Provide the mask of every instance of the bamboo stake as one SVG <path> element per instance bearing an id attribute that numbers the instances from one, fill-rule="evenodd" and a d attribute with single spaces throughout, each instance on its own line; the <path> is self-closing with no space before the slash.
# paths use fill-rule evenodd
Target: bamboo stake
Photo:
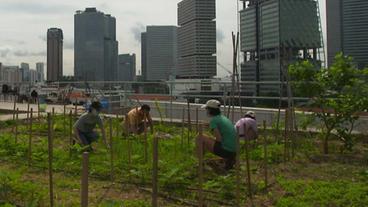
<path id="1" fill-rule="evenodd" d="M 152 207 L 158 207 L 158 139 L 155 135 L 154 137 L 153 142 L 153 154 L 152 179 L 152 204 L 151 202 Z"/>
<path id="2" fill-rule="evenodd" d="M 199 135 L 200 141 L 196 143 L 200 143 L 199 144 L 198 148 L 199 147 L 198 159 L 199 163 L 198 161 L 199 166 L 198 166 L 199 182 L 198 197 L 198 201 L 199 207 L 203 207 L 204 205 L 203 187 L 203 150 L 203 139 L 202 141 L 203 133 L 203 126 L 201 125 L 199 125 Z"/>
<path id="3" fill-rule="evenodd" d="M 29 128 L 29 143 L 28 158 L 28 165 L 31 166 L 32 158 L 32 133 L 33 117 L 33 109 L 32 107 L 30 113 Z"/>
<path id="4" fill-rule="evenodd" d="M 289 126 L 288 121 L 289 111 L 287 108 L 285 111 L 285 124 L 284 139 L 284 161 L 285 163 L 288 159 L 288 152 L 289 154 L 288 147 L 288 124 Z"/>
<path id="5" fill-rule="evenodd" d="M 116 114 L 116 118 L 117 122 L 116 127 L 116 137 L 119 137 L 119 130 L 120 132 L 119 127 L 119 114 Z"/>
<path id="6" fill-rule="evenodd" d="M 128 163 L 129 167 L 128 165 L 129 171 L 130 171 L 132 161 L 131 157 L 132 151 L 131 147 L 132 148 L 130 137 L 128 136 L 127 142 L 128 148 L 127 153 L 128 151 Z"/>
<path id="7" fill-rule="evenodd" d="M 63 106 L 63 134 L 65 138 L 66 136 L 66 105 L 64 101 Z"/>
<path id="8" fill-rule="evenodd" d="M 30 105 L 28 100 L 27 107 L 27 121 L 29 121 Z"/>
<path id="9" fill-rule="evenodd" d="M 241 182 L 240 173 L 240 144 L 239 131 L 239 127 L 237 127 L 236 144 L 236 206 L 240 207 L 240 188 Z"/>
<path id="10" fill-rule="evenodd" d="M 145 114 L 144 119 L 144 159 L 146 164 L 148 161 L 148 145 L 147 130 L 147 118 Z"/>
<path id="11" fill-rule="evenodd" d="M 72 127 L 73 123 L 73 115 L 72 110 L 70 110 L 69 117 L 69 155 L 71 158 L 72 154 L 72 146 L 74 141 L 73 140 L 73 131 Z"/>
<path id="12" fill-rule="evenodd" d="M 197 106 L 196 109 L 196 132 L 199 133 L 199 110 Z"/>
<path id="13" fill-rule="evenodd" d="M 16 97 L 14 94 L 14 99 L 13 112 L 13 120 L 12 118 L 13 122 L 15 120 L 15 116 L 16 104 Z"/>
<path id="14" fill-rule="evenodd" d="M 49 170 L 48 168 L 49 174 L 49 190 L 50 202 L 50 206 L 52 207 L 54 206 L 53 185 L 53 172 L 52 168 L 53 154 L 53 149 L 52 124 L 52 118 L 50 114 L 50 113 L 47 114 L 48 122 L 48 158 Z"/>
<path id="15" fill-rule="evenodd" d="M 41 117 L 40 104 L 39 98 L 37 98 L 37 102 L 38 112 L 38 117 L 39 121 L 41 121 Z"/>
<path id="16" fill-rule="evenodd" d="M 75 106 L 74 113 L 75 118 L 77 118 L 78 114 L 78 107 L 77 109 L 78 105 L 77 107 L 77 102 L 75 102 Z"/>
<path id="17" fill-rule="evenodd" d="M 189 146 L 190 143 L 190 133 L 192 129 L 191 122 L 191 117 L 190 115 L 191 111 L 190 107 L 189 98 L 187 102 L 188 112 L 188 134 L 187 132 L 188 137 L 187 137 L 188 139 L 187 141 Z"/>
<path id="18" fill-rule="evenodd" d="M 182 121 L 181 136 L 181 148 L 183 148 L 184 142 L 184 132 L 185 118 L 185 109 L 183 106 L 182 115 Z"/>
<path id="19" fill-rule="evenodd" d="M 83 154 L 82 169 L 81 186 L 81 206 L 84 207 L 88 207 L 88 177 L 89 175 L 88 171 L 89 159 L 89 154 L 88 152 L 84 152 Z"/>
<path id="20" fill-rule="evenodd" d="M 252 202 L 253 197 L 252 199 L 251 179 L 250 169 L 249 154 L 249 148 L 248 143 L 249 145 L 249 141 L 246 137 L 246 124 L 244 124 L 243 127 L 244 127 L 244 131 L 243 133 L 245 137 L 245 144 L 246 160 L 247 176 L 247 182 L 248 186 L 249 196 Z"/>
<path id="21" fill-rule="evenodd" d="M 18 139 L 18 128 L 19 114 L 19 108 L 16 109 L 15 125 L 15 143 L 17 143 Z"/>
<path id="22" fill-rule="evenodd" d="M 267 191 L 268 185 L 268 160 L 267 147 L 267 143 L 266 126 L 266 122 L 264 119 L 263 123 L 264 135 L 264 168 L 265 184 L 265 188 Z"/>
<path id="23" fill-rule="evenodd" d="M 109 123 L 109 128 L 110 132 L 109 130 L 110 142 L 110 158 L 111 164 L 110 162 L 111 174 L 111 181 L 114 182 L 114 166 L 113 149 L 113 130 L 112 119 L 110 116 Z"/>

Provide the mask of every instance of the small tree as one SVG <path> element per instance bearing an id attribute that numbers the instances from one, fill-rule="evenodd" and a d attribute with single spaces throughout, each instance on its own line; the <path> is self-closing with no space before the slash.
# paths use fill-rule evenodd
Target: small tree
<path id="1" fill-rule="evenodd" d="M 357 69 L 351 57 L 347 57 L 340 53 L 335 58 L 335 62 L 330 68 L 318 70 L 310 62 L 306 61 L 289 66 L 289 72 L 292 82 L 293 89 L 298 96 L 310 97 L 311 101 L 306 105 L 317 108 L 314 112 L 315 116 L 319 118 L 323 123 L 322 131 L 323 133 L 323 139 L 324 153 L 328 155 L 328 142 L 334 130 L 337 132 L 337 135 L 343 142 L 346 149 L 351 150 L 353 146 L 352 133 L 356 121 L 359 117 L 359 112 L 368 110 L 368 100 L 367 96 L 368 88 L 368 69 L 361 70 Z"/>

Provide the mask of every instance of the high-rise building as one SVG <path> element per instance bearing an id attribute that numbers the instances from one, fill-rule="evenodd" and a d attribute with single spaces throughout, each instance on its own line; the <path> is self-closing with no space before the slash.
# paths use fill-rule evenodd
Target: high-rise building
<path id="1" fill-rule="evenodd" d="M 118 71 L 118 81 L 134 81 L 136 78 L 136 56 L 135 54 L 129 55 L 131 54 L 121 54 L 120 56 L 119 54 Z"/>
<path id="2" fill-rule="evenodd" d="M 30 78 L 29 75 L 30 75 L 29 73 L 30 67 L 28 63 L 21 63 L 20 69 L 22 74 L 22 81 L 25 82 L 29 82 Z"/>
<path id="3" fill-rule="evenodd" d="M 216 0 L 184 0 L 178 3 L 178 56 L 179 54 L 177 76 L 179 78 L 187 78 L 194 79 L 203 78 L 207 79 L 211 78 L 217 74 L 217 60 L 215 55 L 216 51 Z"/>
<path id="4" fill-rule="evenodd" d="M 2 72 L 1 70 L 2 76 L 2 82 L 8 84 L 15 85 L 13 84 L 18 84 L 23 82 L 23 77 L 22 70 L 18 67 L 20 66 L 2 66 Z"/>
<path id="5" fill-rule="evenodd" d="M 321 30 L 319 26 L 318 3 L 314 0 L 266 0 L 262 1 L 254 0 L 244 0 L 244 4 L 243 9 L 240 13 L 240 26 L 241 50 L 244 54 L 244 59 L 241 65 L 241 80 L 245 82 L 276 82 L 285 81 L 286 65 L 298 60 L 307 59 L 314 61 L 315 65 L 320 65 L 319 49 L 321 48 Z M 256 95 L 271 96 L 280 94 L 280 84 L 266 84 L 244 86 L 243 91 L 250 95 Z"/>
<path id="6" fill-rule="evenodd" d="M 147 57 L 147 44 L 146 46 L 147 40 L 147 36 L 146 32 L 145 32 L 141 34 L 141 76 L 143 81 L 147 80 L 147 73 L 146 75 L 147 69 L 147 65 L 146 61 Z"/>
<path id="7" fill-rule="evenodd" d="M 44 80 L 44 63 L 40 62 L 36 63 L 36 70 L 38 74 L 37 80 L 40 82 L 43 82 Z"/>
<path id="8" fill-rule="evenodd" d="M 110 15 L 96 10 L 96 8 L 86 8 L 85 11 L 77 11 L 74 17 L 74 58 L 74 71 L 76 80 L 91 81 L 112 81 L 117 80 L 118 75 L 118 43 L 116 40 L 116 19 Z"/>
<path id="9" fill-rule="evenodd" d="M 28 81 L 32 84 L 37 83 L 35 82 L 39 82 L 38 78 L 38 74 L 40 74 L 35 70 L 31 69 L 29 72 L 30 81 Z"/>
<path id="10" fill-rule="evenodd" d="M 142 58 L 144 62 L 144 67 L 142 67 L 142 73 L 146 80 L 154 81 L 157 80 L 169 80 L 169 76 L 175 76 L 176 72 L 177 64 L 177 26 L 147 26 L 147 31 L 141 36 L 146 39 L 142 41 Z"/>
<path id="11" fill-rule="evenodd" d="M 57 28 L 49 28 L 47 32 L 47 80 L 50 81 L 60 81 L 63 75 L 63 33 L 61 29 Z"/>
<path id="12" fill-rule="evenodd" d="M 328 63 L 329 66 L 333 64 L 334 58 L 338 52 L 342 52 L 346 55 L 351 55 L 359 68 L 368 67 L 368 12 L 367 14 L 368 6 L 368 0 L 326 0 L 327 20 L 327 41 Z"/>

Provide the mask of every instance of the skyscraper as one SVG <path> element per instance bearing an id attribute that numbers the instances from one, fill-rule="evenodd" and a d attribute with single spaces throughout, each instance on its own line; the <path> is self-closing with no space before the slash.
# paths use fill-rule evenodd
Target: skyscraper
<path id="1" fill-rule="evenodd" d="M 142 33 L 141 34 L 141 74 L 142 78 L 144 81 L 147 80 L 147 73 L 146 75 L 147 69 L 147 65 L 146 61 L 147 57 L 147 36 L 146 32 Z"/>
<path id="2" fill-rule="evenodd" d="M 28 63 L 21 63 L 20 69 L 22 76 L 22 81 L 25 82 L 29 82 L 30 80 L 30 67 Z"/>
<path id="3" fill-rule="evenodd" d="M 90 81 L 112 81 L 117 80 L 118 74 L 118 43 L 116 40 L 116 19 L 110 15 L 96 10 L 96 8 L 86 8 L 85 11 L 77 11 L 74 17 L 74 32 L 75 46 L 74 51 L 75 77 L 77 80 Z"/>
<path id="4" fill-rule="evenodd" d="M 353 57 L 359 68 L 368 67 L 368 12 L 367 14 L 368 6 L 368 0 L 326 0 L 327 18 L 327 37 L 328 59 L 328 66 L 332 65 L 335 56 L 338 52 L 342 52 Z"/>
<path id="5" fill-rule="evenodd" d="M 50 81 L 60 81 L 63 75 L 63 33 L 61 29 L 57 28 L 49 28 L 47 32 L 47 80 Z"/>
<path id="6" fill-rule="evenodd" d="M 306 59 L 313 61 L 316 65 L 320 65 L 318 54 L 321 47 L 321 32 L 319 27 L 318 4 L 315 0 L 266 0 L 262 1 L 252 0 L 244 0 L 245 4 L 243 9 L 240 13 L 240 26 L 241 50 L 244 54 L 244 59 L 241 68 L 241 81 L 277 82 L 285 80 L 285 66 L 291 63 L 299 60 Z M 243 91 L 250 95 L 272 96 L 280 94 L 280 88 L 279 84 L 260 84 L 243 87 Z"/>
<path id="7" fill-rule="evenodd" d="M 142 57 L 145 61 L 142 73 L 145 78 L 152 81 L 157 80 L 169 80 L 169 76 L 175 76 L 176 72 L 177 64 L 177 26 L 147 26 L 147 29 L 146 33 L 142 35 L 146 40 L 142 44 L 145 48 L 145 50 L 142 50 Z"/>
<path id="8" fill-rule="evenodd" d="M 36 64 L 36 70 L 38 74 L 38 78 L 37 76 L 38 81 L 43 82 L 44 80 L 44 63 L 40 62 L 39 62 L 37 63 Z"/>
<path id="9" fill-rule="evenodd" d="M 211 78 L 217 74 L 216 66 L 217 61 L 215 56 L 216 50 L 216 4 L 216 0 L 183 0 L 178 5 L 178 53 L 179 55 L 177 77 L 182 78 Z"/>
<path id="10" fill-rule="evenodd" d="M 121 54 L 120 56 L 119 54 L 118 71 L 118 81 L 134 81 L 136 77 L 136 56 L 135 54 L 129 55 L 131 54 Z"/>

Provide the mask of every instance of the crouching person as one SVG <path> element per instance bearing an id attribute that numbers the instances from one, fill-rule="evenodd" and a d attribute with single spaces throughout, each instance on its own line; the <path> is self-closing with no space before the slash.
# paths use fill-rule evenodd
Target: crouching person
<path id="1" fill-rule="evenodd" d="M 258 138 L 258 134 L 257 125 L 255 114 L 253 111 L 248 111 L 244 116 L 244 117 L 237 121 L 237 122 L 235 125 L 235 129 L 239 128 L 239 137 L 243 139 L 250 140 L 254 140 Z M 246 129 L 244 131 L 244 127 L 245 125 Z"/>
<path id="2" fill-rule="evenodd" d="M 144 126 L 145 119 L 146 119 L 148 123 L 147 122 L 148 125 L 151 129 L 151 134 L 153 131 L 153 123 L 152 119 L 150 115 L 150 106 L 145 104 L 140 107 L 135 108 L 130 111 L 129 112 L 124 123 L 124 127 L 127 133 L 139 134 L 143 133 L 145 129 Z"/>
<path id="3" fill-rule="evenodd" d="M 92 143 L 98 140 L 98 135 L 94 130 L 97 124 L 101 130 L 103 140 L 107 148 L 109 148 L 109 145 L 107 144 L 103 122 L 100 116 L 99 117 L 99 113 L 102 108 L 101 103 L 99 102 L 93 102 L 90 106 L 87 112 L 81 115 L 80 117 L 74 125 L 74 132 L 77 139 L 80 140 L 81 144 L 85 146 L 89 146 L 89 150 L 91 151 L 93 150 L 91 146 Z"/>
<path id="4" fill-rule="evenodd" d="M 228 118 L 222 115 L 220 109 L 221 103 L 216 100 L 210 100 L 201 108 L 205 108 L 207 112 L 207 115 L 211 118 L 210 123 L 210 128 L 214 137 L 210 136 L 203 135 L 197 137 L 197 149 L 201 141 L 205 149 L 206 150 L 224 159 L 225 159 L 225 169 L 227 170 L 232 169 L 235 163 L 236 157 L 236 132 L 232 123 Z"/>

